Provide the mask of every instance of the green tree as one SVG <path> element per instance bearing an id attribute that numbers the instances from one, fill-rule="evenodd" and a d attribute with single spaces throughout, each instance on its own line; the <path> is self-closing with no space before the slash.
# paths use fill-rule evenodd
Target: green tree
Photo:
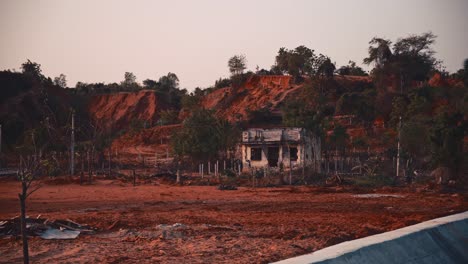
<path id="1" fill-rule="evenodd" d="M 385 67 L 388 62 L 391 61 L 392 57 L 391 44 L 393 42 L 389 41 L 391 40 L 374 37 L 369 43 L 370 45 L 368 49 L 369 57 L 365 58 L 363 62 L 368 65 L 373 63 L 374 64 L 376 68 L 381 68 Z"/>
<path id="2" fill-rule="evenodd" d="M 333 147 L 337 150 L 344 155 L 346 147 L 347 141 L 349 140 L 349 136 L 346 131 L 347 130 L 343 127 L 338 125 L 334 128 L 332 133 L 329 137 L 330 148 L 331 147 Z"/>
<path id="3" fill-rule="evenodd" d="M 314 65 L 316 58 L 314 51 L 302 45 L 297 47 L 293 50 L 289 50 L 283 47 L 279 49 L 278 53 L 275 59 L 275 64 L 271 70 L 274 73 L 287 73 L 295 78 L 296 82 L 302 79 L 302 75 L 309 75 L 313 74 L 314 70 Z"/>
<path id="4" fill-rule="evenodd" d="M 174 124 L 178 123 L 178 116 L 179 112 L 178 111 L 170 110 L 165 110 L 160 112 L 160 120 L 162 125 L 167 125 Z"/>
<path id="5" fill-rule="evenodd" d="M 243 72 L 246 68 L 246 59 L 244 55 L 235 55 L 228 60 L 228 64 L 229 70 L 233 76 L 242 74 Z"/>
<path id="6" fill-rule="evenodd" d="M 369 56 L 363 60 L 366 65 L 374 64 L 375 66 L 372 73 L 379 86 L 383 87 L 385 83 L 395 79 L 399 80 L 399 85 L 400 91 L 406 91 L 409 85 L 414 81 L 424 81 L 428 79 L 429 75 L 435 68 L 438 63 L 434 57 L 434 52 L 431 46 L 435 43 L 436 36 L 430 32 L 419 35 L 411 35 L 405 38 L 398 39 L 396 43 L 392 44 L 391 40 L 374 37 L 369 43 L 370 45 L 368 50 Z"/>
<path id="7" fill-rule="evenodd" d="M 234 127 L 226 121 L 220 120 L 215 117 L 213 111 L 202 109 L 197 109 L 192 114 L 192 115 L 183 122 L 183 127 L 172 136 L 171 140 L 171 144 L 175 152 L 178 157 L 188 156 L 194 161 L 198 161 L 205 160 L 216 157 L 220 151 L 224 151 L 232 146 L 238 139 L 237 135 L 234 131 Z"/>
<path id="8" fill-rule="evenodd" d="M 62 74 L 58 75 L 60 76 L 54 78 L 54 84 L 62 88 L 66 88 L 67 86 L 66 75 Z"/>
<path id="9" fill-rule="evenodd" d="M 356 62 L 350 60 L 348 63 L 348 65 L 340 67 L 337 71 L 338 74 L 341 75 L 362 76 L 366 76 L 368 75 L 361 67 L 357 66 L 356 67 Z"/>
<path id="10" fill-rule="evenodd" d="M 464 69 L 463 67 L 464 72 L 464 76 L 463 78 L 465 87 L 468 88 L 468 59 L 465 59 L 464 64 Z"/>
<path id="11" fill-rule="evenodd" d="M 333 75 L 335 71 L 336 67 L 334 63 L 332 63 L 330 58 L 321 54 L 317 57 L 316 64 L 316 75 L 327 79 L 329 78 L 333 78 Z"/>
<path id="12" fill-rule="evenodd" d="M 45 76 L 42 74 L 41 65 L 37 63 L 33 62 L 31 62 L 28 58 L 27 62 L 26 62 L 21 65 L 22 73 L 33 78 L 34 79 L 41 81 L 45 80 Z"/>
<path id="13" fill-rule="evenodd" d="M 467 123 L 462 114 L 458 112 L 452 112 L 446 107 L 441 107 L 434 118 L 433 124 L 430 130 L 430 137 L 432 157 L 432 163 L 435 168 L 443 166 L 451 169 L 456 175 L 461 173 L 461 169 L 464 161 L 463 146 L 463 139 L 467 134 L 467 130 L 468 128 Z"/>
<path id="14" fill-rule="evenodd" d="M 376 115 L 376 111 L 374 105 L 375 95 L 375 91 L 371 90 L 367 90 L 361 93 L 357 92 L 345 93 L 337 100 L 335 113 L 340 115 L 345 114 L 352 114 L 369 123 L 374 120 Z"/>
<path id="15" fill-rule="evenodd" d="M 134 90 L 139 88 L 139 86 L 137 82 L 136 81 L 136 76 L 131 72 L 125 72 L 124 77 L 124 81 L 122 81 L 121 85 L 126 89 Z"/>

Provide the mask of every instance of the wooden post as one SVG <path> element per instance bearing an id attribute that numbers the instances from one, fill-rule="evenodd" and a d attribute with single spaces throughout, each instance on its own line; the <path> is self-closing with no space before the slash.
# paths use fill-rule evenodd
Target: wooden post
<path id="1" fill-rule="evenodd" d="M 359 167 L 359 174 L 362 175 L 362 165 L 360 160 L 360 156 L 358 159 Z"/>
<path id="2" fill-rule="evenodd" d="M 178 183 L 179 185 L 180 181 L 180 170 L 179 161 L 177 161 L 177 165 L 176 176 L 176 183 Z"/>
<path id="3" fill-rule="evenodd" d="M 223 167 L 225 172 L 226 170 L 226 160 L 223 160 L 223 164 L 224 166 Z"/>
<path id="4" fill-rule="evenodd" d="M 87 154 L 88 166 L 88 181 L 90 185 L 91 183 L 91 161 L 90 154 L 89 150 L 87 150 Z"/>
<path id="5" fill-rule="evenodd" d="M 84 161 L 85 159 L 84 154 L 82 151 L 80 156 L 81 162 L 81 172 L 84 172 Z"/>
<path id="6" fill-rule="evenodd" d="M 108 174 L 110 178 L 111 176 L 111 149 L 109 149 L 109 154 L 108 152 L 109 156 L 109 161 Z"/>
<path id="7" fill-rule="evenodd" d="M 204 177 L 204 165 L 202 162 L 201 167 L 201 176 L 203 180 Z"/>
<path id="8" fill-rule="evenodd" d="M 2 163 L 2 158 L 1 160 L 2 154 L 2 124 L 0 124 L 0 168 L 1 168 L 3 164 Z"/>
<path id="9" fill-rule="evenodd" d="M 135 188 L 136 184 L 136 176 L 135 169 L 132 170 L 133 176 L 133 185 Z"/>
<path id="10" fill-rule="evenodd" d="M 303 141 L 302 146 L 301 152 L 302 156 L 302 179 L 304 182 L 305 178 L 305 167 L 306 163 L 305 154 L 305 144 Z M 292 185 L 292 182 L 289 184 Z"/>
<path id="11" fill-rule="evenodd" d="M 337 171 L 337 161 L 336 156 L 333 157 L 334 163 L 334 168 L 336 174 Z"/>
<path id="12" fill-rule="evenodd" d="M 397 179 L 399 177 L 400 161 L 400 145 L 401 129 L 402 123 L 401 125 L 402 119 L 401 115 L 399 118 L 398 139 L 397 150 L 397 158 L 396 171 L 396 175 Z"/>
<path id="13" fill-rule="evenodd" d="M 75 134 L 74 127 L 74 111 L 72 110 L 71 128 L 71 140 L 70 157 L 70 172 L 73 177 L 74 174 L 74 157 L 75 143 L 74 132 Z"/>

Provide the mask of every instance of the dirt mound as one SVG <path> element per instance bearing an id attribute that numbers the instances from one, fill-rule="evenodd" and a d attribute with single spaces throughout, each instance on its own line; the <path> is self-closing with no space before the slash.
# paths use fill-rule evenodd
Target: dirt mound
<path id="1" fill-rule="evenodd" d="M 236 89 L 230 87 L 219 89 L 207 95 L 202 99 L 201 104 L 204 108 L 216 110 L 218 115 L 231 121 L 238 120 L 246 120 L 249 112 L 267 108 L 272 111 L 277 110 L 280 103 L 291 93 L 298 90 L 300 86 L 291 84 L 291 76 L 262 76 L 254 75 L 249 78 L 244 85 Z"/>
<path id="2" fill-rule="evenodd" d="M 91 117 L 95 123 L 99 125 L 104 129 L 119 129 L 129 125 L 133 122 L 147 122 L 148 126 L 154 124 L 158 119 L 158 114 L 161 109 L 161 106 L 154 91 L 148 90 L 140 90 L 142 91 L 128 93 L 128 92 L 109 94 L 103 94 L 94 96 L 90 101 L 88 108 Z"/>

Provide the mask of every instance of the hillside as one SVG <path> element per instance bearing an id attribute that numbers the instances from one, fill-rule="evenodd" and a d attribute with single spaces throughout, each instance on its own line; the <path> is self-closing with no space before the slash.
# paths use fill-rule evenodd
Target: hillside
<path id="1" fill-rule="evenodd" d="M 297 91 L 301 86 L 291 84 L 291 76 L 262 76 L 254 75 L 249 78 L 244 85 L 236 89 L 232 87 L 223 88 L 215 91 L 205 96 L 201 102 L 202 107 L 215 110 L 218 115 L 230 121 L 246 120 L 248 116 L 248 112 L 267 108 L 272 111 L 278 110 L 279 104 L 285 100 L 290 95 Z"/>
<path id="2" fill-rule="evenodd" d="M 154 124 L 158 119 L 158 113 L 162 108 L 154 91 L 148 90 L 142 90 L 137 92 L 125 92 L 109 94 L 102 94 L 93 96 L 89 102 L 88 109 L 91 119 L 104 130 L 115 129 L 122 129 L 136 122 L 147 122 L 148 127 Z"/>
<path id="3" fill-rule="evenodd" d="M 285 75 L 271 75 L 265 76 L 253 75 L 239 88 L 228 87 L 216 90 L 203 97 L 201 101 L 201 106 L 207 109 L 211 109 L 215 110 L 218 116 L 231 121 L 247 120 L 249 112 L 266 109 L 272 113 L 279 115 L 282 103 L 289 98 L 297 98 L 304 89 L 308 82 L 293 85 L 291 76 Z M 334 76 L 335 85 L 341 87 L 345 90 L 349 90 L 362 89 L 362 87 L 371 85 L 372 81 L 369 77 L 363 76 Z"/>

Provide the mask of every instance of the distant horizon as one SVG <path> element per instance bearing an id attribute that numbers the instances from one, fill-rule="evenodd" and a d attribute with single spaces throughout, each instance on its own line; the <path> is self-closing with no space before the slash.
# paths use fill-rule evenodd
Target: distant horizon
<path id="1" fill-rule="evenodd" d="M 216 79 L 230 77 L 227 62 L 232 55 L 243 54 L 247 57 L 247 70 L 255 71 L 256 67 L 268 69 L 273 65 L 276 54 L 281 47 L 292 49 L 300 45 L 304 45 L 331 58 L 338 68 L 352 60 L 368 71 L 371 67 L 363 65 L 362 61 L 367 55 L 368 42 L 374 37 L 389 38 L 393 43 L 399 38 L 431 31 L 438 37 L 433 47 L 435 55 L 449 73 L 456 72 L 468 56 L 468 36 L 466 32 L 468 1 L 460 0 L 439 1 L 433 0 L 397 1 L 308 1 L 304 0 L 288 1 L 242 1 L 228 2 L 211 0 L 189 1 L 105 1 L 8 0 L 0 2 L 0 32 L 2 39 L 0 54 L 0 70 L 20 70 L 20 65 L 28 60 L 41 64 L 44 75 L 53 79 L 63 73 L 67 78 L 67 87 L 74 87 L 78 81 L 89 83 L 118 83 L 123 80 L 125 71 L 135 73 L 138 84 L 147 79 L 155 80 L 171 71 L 180 78 L 180 87 L 192 91 L 197 87 L 204 88 L 214 85 Z"/>

